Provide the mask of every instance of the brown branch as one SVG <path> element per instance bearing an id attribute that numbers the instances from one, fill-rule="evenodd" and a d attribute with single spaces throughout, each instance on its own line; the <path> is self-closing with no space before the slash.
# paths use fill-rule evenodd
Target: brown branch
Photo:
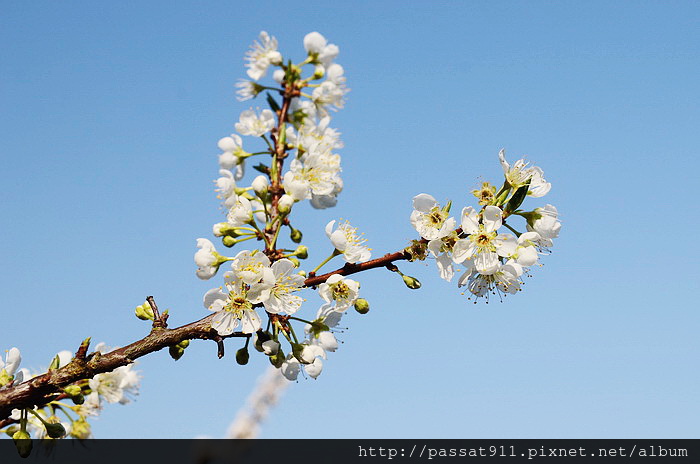
<path id="1" fill-rule="evenodd" d="M 85 356 L 90 339 L 84 340 L 74 358 L 69 364 L 59 369 L 50 371 L 20 384 L 0 391 L 0 424 L 6 423 L 5 418 L 9 417 L 11 410 L 37 406 L 41 407 L 56 399 L 65 387 L 77 381 L 91 378 L 98 374 L 112 371 L 116 368 L 130 364 L 141 357 L 187 340 L 195 339 L 214 340 L 217 344 L 217 354 L 220 359 L 223 355 L 223 339 L 233 337 L 247 337 L 251 335 L 238 332 L 225 336 L 219 335 L 211 326 L 214 313 L 198 321 L 173 329 L 164 328 L 166 318 L 160 313 L 150 333 L 145 337 L 128 345 L 105 354 L 97 352 Z M 409 255 L 403 250 L 372 260 L 354 264 L 346 263 L 343 267 L 319 276 L 311 276 L 305 280 L 305 287 L 314 287 L 324 282 L 332 275 L 337 274 L 345 276 L 375 268 L 385 267 L 396 261 L 409 259 Z M 157 307 L 151 296 L 149 302 L 157 315 Z"/>
<path id="2" fill-rule="evenodd" d="M 251 335 L 238 332 L 225 336 L 219 335 L 211 326 L 212 314 L 198 321 L 173 329 L 155 328 L 144 338 L 128 345 L 105 354 L 97 352 L 82 360 L 78 355 L 67 365 L 59 369 L 50 371 L 15 386 L 0 391 L 0 420 L 8 418 L 12 410 L 36 406 L 41 407 L 56 399 L 55 395 L 60 394 L 65 387 L 79 380 L 91 378 L 98 374 L 112 371 L 117 368 L 134 362 L 138 358 L 186 340 L 197 339 L 211 340 L 215 341 L 231 337 L 247 337 Z"/>
<path id="3" fill-rule="evenodd" d="M 338 274 L 344 276 L 379 267 L 385 267 L 389 264 L 395 261 L 409 259 L 408 254 L 403 250 L 391 254 L 387 254 L 382 257 L 361 263 L 352 264 L 347 262 L 343 267 L 325 274 L 317 276 L 311 276 L 305 280 L 305 287 L 314 287 L 326 281 L 331 275 Z"/>

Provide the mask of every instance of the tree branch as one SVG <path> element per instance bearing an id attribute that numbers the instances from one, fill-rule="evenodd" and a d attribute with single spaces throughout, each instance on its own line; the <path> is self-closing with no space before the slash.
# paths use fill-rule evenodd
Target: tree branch
<path id="1" fill-rule="evenodd" d="M 210 325 L 215 314 L 211 314 L 205 318 L 177 328 L 171 329 L 161 326 L 165 321 L 161 314 L 158 322 L 154 320 L 154 327 L 147 336 L 128 345 L 105 354 L 96 352 L 86 357 L 88 339 L 82 343 L 76 355 L 70 363 L 60 369 L 52 370 L 15 386 L 0 390 L 0 423 L 6 423 L 5 419 L 10 416 L 12 409 L 18 409 L 44 406 L 57 398 L 68 385 L 80 380 L 93 378 L 97 374 L 109 372 L 119 367 L 133 363 L 138 358 L 184 341 L 194 339 L 211 340 L 217 342 L 217 353 L 220 358 L 223 354 L 223 338 L 248 337 L 252 335 L 236 332 L 226 336 L 219 335 Z M 332 275 L 337 274 L 345 276 L 375 268 L 384 267 L 395 261 L 408 259 L 409 255 L 403 250 L 366 262 L 353 264 L 347 263 L 341 268 L 319 276 L 311 275 L 305 282 L 305 287 L 314 287 L 324 282 Z M 156 314 L 157 308 L 151 296 L 149 301 Z"/>

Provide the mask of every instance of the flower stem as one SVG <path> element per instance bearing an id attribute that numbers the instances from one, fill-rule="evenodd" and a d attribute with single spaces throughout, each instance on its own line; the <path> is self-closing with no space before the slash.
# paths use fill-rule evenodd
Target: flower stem
<path id="1" fill-rule="evenodd" d="M 332 259 L 337 256 L 341 254 L 343 254 L 336 249 L 334 249 L 333 253 L 327 258 L 323 261 L 315 268 L 310 272 L 316 273 L 321 267 L 327 263 Z"/>

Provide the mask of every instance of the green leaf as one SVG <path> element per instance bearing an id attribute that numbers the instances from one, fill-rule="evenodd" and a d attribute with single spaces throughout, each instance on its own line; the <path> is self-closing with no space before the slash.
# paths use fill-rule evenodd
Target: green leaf
<path id="1" fill-rule="evenodd" d="M 277 102 L 272 96 L 269 92 L 266 92 L 266 98 L 269 105 L 271 109 L 275 112 L 279 112 L 280 108 L 279 104 Z"/>

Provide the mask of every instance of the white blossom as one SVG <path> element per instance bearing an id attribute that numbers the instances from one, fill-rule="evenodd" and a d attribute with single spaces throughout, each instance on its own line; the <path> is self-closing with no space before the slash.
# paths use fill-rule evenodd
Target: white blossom
<path id="1" fill-rule="evenodd" d="M 261 326 L 261 321 L 253 306 L 255 300 L 248 297 L 248 285 L 236 275 L 229 275 L 225 287 L 212 288 L 204 296 L 203 303 L 206 308 L 215 313 L 211 327 L 221 335 L 229 335 L 241 324 L 241 332 L 246 333 L 255 333 Z"/>
<path id="2" fill-rule="evenodd" d="M 251 99 L 258 95 L 260 91 L 261 87 L 253 81 L 241 80 L 235 84 L 237 90 L 236 92 L 238 101 L 246 101 Z"/>
<path id="3" fill-rule="evenodd" d="M 278 44 L 276 38 L 272 37 L 266 32 L 262 31 L 259 36 L 259 42 L 255 41 L 245 56 L 248 77 L 254 80 L 258 80 L 266 74 L 268 68 L 271 64 L 276 65 L 282 63 L 282 56 L 277 50 Z"/>
<path id="4" fill-rule="evenodd" d="M 353 280 L 345 278 L 339 274 L 334 274 L 327 279 L 324 283 L 320 284 L 318 290 L 321 297 L 328 303 L 335 303 L 336 310 L 340 311 L 344 311 L 354 304 L 359 295 L 359 283 Z"/>
<path id="5" fill-rule="evenodd" d="M 296 273 L 296 269 L 293 263 L 287 259 L 280 259 L 272 264 L 271 269 L 272 273 L 266 273 L 263 277 L 263 282 L 265 285 L 260 287 L 259 291 L 255 291 L 255 295 L 263 304 L 267 312 L 275 314 L 294 314 L 301 306 L 303 299 L 299 296 L 294 294 L 303 288 L 304 284 L 305 278 Z M 255 290 L 251 288 L 251 296 Z"/>
<path id="6" fill-rule="evenodd" d="M 137 372 L 133 370 L 133 364 L 119 367 L 110 372 L 99 374 L 89 380 L 90 389 L 98 394 L 102 398 L 109 403 L 117 403 L 125 404 L 130 401 L 130 396 L 137 395 L 140 381 L 140 377 Z"/>
<path id="7" fill-rule="evenodd" d="M 236 227 L 245 225 L 246 224 L 250 224 L 253 219 L 253 207 L 250 200 L 243 196 L 230 197 L 233 200 L 235 197 L 235 202 L 231 200 L 232 205 L 228 213 L 227 218 L 228 223 Z"/>
<path id="8" fill-rule="evenodd" d="M 239 122 L 235 124 L 235 128 L 241 135 L 256 136 L 261 136 L 270 131 L 275 125 L 275 117 L 273 112 L 269 109 L 265 109 L 261 111 L 260 115 L 257 115 L 255 111 L 251 109 L 242 112 L 239 119 Z"/>
<path id="9" fill-rule="evenodd" d="M 268 189 L 269 185 L 269 181 L 266 175 L 260 175 L 255 178 L 251 184 L 251 186 L 255 192 L 262 195 L 266 193 Z"/>
<path id="10" fill-rule="evenodd" d="M 532 221 L 528 221 L 527 230 L 537 232 L 540 237 L 539 245 L 548 248 L 553 246 L 552 239 L 557 238 L 562 225 L 558 220 L 558 212 L 556 207 L 548 203 L 544 208 L 536 208 L 534 212 L 540 217 Z"/>
<path id="11" fill-rule="evenodd" d="M 371 256 L 371 249 L 364 244 L 367 240 L 357 236 L 357 228 L 352 227 L 347 221 L 340 223 L 335 229 L 336 221 L 332 220 L 326 225 L 325 230 L 326 234 L 337 251 L 341 252 L 347 263 L 355 263 L 369 260 Z"/>
<path id="12" fill-rule="evenodd" d="M 505 159 L 505 150 L 501 149 L 498 155 L 506 180 L 510 186 L 516 189 L 524 185 L 529 181 L 530 183 L 528 194 L 534 197 L 541 197 L 548 193 L 552 185 L 545 181 L 543 172 L 539 167 L 533 166 L 528 166 L 528 163 L 523 159 L 518 160 L 511 166 Z"/>
<path id="13" fill-rule="evenodd" d="M 214 276 L 218 270 L 220 264 L 220 260 L 221 255 L 218 254 L 212 242 L 207 239 L 201 238 L 197 238 L 197 247 L 200 249 L 195 253 L 194 258 L 195 263 L 198 267 L 196 274 L 201 280 L 207 280 Z"/>
<path id="14" fill-rule="evenodd" d="M 270 260 L 265 254 L 257 250 L 250 251 L 244 250 L 237 254 L 232 261 L 231 267 L 234 275 L 241 279 L 244 283 L 251 285 L 259 282 L 265 275 L 269 280 L 270 266 Z"/>
<path id="15" fill-rule="evenodd" d="M 469 234 L 467 238 L 458 240 L 453 247 L 453 260 L 458 263 L 471 259 L 477 271 L 485 275 L 492 274 L 498 269 L 499 261 L 499 256 L 506 257 L 516 244 L 516 238 L 509 234 L 498 234 L 497 230 L 502 226 L 502 210 L 495 206 L 485 206 L 480 218 L 478 213 L 471 207 L 463 208 L 461 226 L 464 233 Z"/>
<path id="16" fill-rule="evenodd" d="M 285 360 L 280 368 L 280 371 L 284 377 L 291 381 L 296 380 L 300 371 L 300 362 L 295 358 L 290 353 Z"/>
<path id="17" fill-rule="evenodd" d="M 467 286 L 469 291 L 477 297 L 475 298 L 485 297 L 488 299 L 489 294 L 497 291 L 510 294 L 513 294 L 520 290 L 520 282 L 518 276 L 518 272 L 514 266 L 510 264 L 504 264 L 498 263 L 495 270 L 490 274 L 486 275 L 478 272 L 475 268 L 471 267 L 462 275 L 458 282 L 458 287 Z"/>
<path id="18" fill-rule="evenodd" d="M 413 206 L 414 210 L 410 217 L 411 224 L 424 239 L 429 240 L 439 239 L 448 235 L 456 228 L 456 222 L 445 209 L 441 208 L 437 201 L 429 194 L 422 193 L 413 198 Z"/>

